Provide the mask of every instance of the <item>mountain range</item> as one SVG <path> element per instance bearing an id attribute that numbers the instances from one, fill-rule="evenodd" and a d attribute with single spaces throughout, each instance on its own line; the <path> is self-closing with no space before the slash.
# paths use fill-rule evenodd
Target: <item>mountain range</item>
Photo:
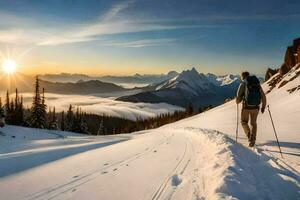
<path id="1" fill-rule="evenodd" d="M 196 107 L 201 107 L 211 105 L 217 105 L 221 103 L 226 99 L 233 96 L 240 80 L 238 76 L 234 75 L 219 76 L 212 74 L 208 74 L 198 73 L 196 69 L 192 68 L 191 70 L 186 70 L 180 73 L 172 71 L 163 75 L 134 75 L 133 77 L 126 79 L 123 77 L 124 80 L 138 80 L 138 76 L 141 79 L 149 77 L 147 81 L 154 80 L 162 80 L 164 81 L 154 82 L 146 86 L 129 89 L 114 83 L 97 80 L 81 80 L 82 77 L 90 77 L 85 75 L 73 74 L 58 76 L 61 80 L 63 76 L 67 76 L 66 80 L 59 82 L 40 80 L 40 84 L 41 88 L 45 88 L 46 92 L 51 93 L 65 94 L 90 95 L 95 95 L 105 97 L 110 96 L 118 97 L 117 100 L 131 102 L 162 103 L 162 102 L 183 107 L 192 104 Z M 0 81 L 0 90 L 4 91 L 8 89 L 12 92 L 18 87 L 19 92 L 30 92 L 34 91 L 34 77 L 18 73 L 13 78 L 7 79 L 6 77 L 2 77 Z M 65 82 L 69 79 L 76 80 L 73 78 L 81 78 L 76 82 Z"/>
<path id="2" fill-rule="evenodd" d="M 174 77 L 179 74 L 175 71 L 171 71 L 165 74 L 148 74 L 140 75 L 142 74 L 137 74 L 130 76 L 110 76 L 112 75 L 104 76 L 90 76 L 83 74 L 73 74 L 67 73 L 53 74 L 49 74 L 39 75 L 40 79 L 47 81 L 54 82 L 59 82 L 64 83 L 68 82 L 75 83 L 79 81 L 81 82 L 83 81 L 98 80 L 100 81 L 114 83 L 119 85 L 122 84 L 127 84 L 138 85 L 142 84 L 147 85 L 149 84 L 161 82 L 169 79 Z"/>
<path id="3" fill-rule="evenodd" d="M 80 95 L 93 94 L 110 93 L 119 92 L 123 92 L 129 90 L 113 83 L 104 82 L 97 80 L 80 81 L 75 83 L 69 82 L 53 82 L 42 80 L 40 80 L 40 87 L 45 89 L 45 91 L 49 93 L 68 94 L 82 94 Z M 3 91 L 9 90 L 11 92 L 18 88 L 19 92 L 33 92 L 34 90 L 35 77 L 29 76 L 20 73 L 16 73 L 13 77 L 8 77 L 4 76 L 0 77 L 0 90 Z"/>
<path id="4" fill-rule="evenodd" d="M 175 76 L 175 77 L 157 84 L 153 84 L 145 88 L 143 92 L 136 94 L 120 97 L 116 100 L 124 101 L 137 102 L 158 103 L 163 102 L 184 107 L 185 107 L 191 104 L 195 107 L 201 107 L 210 105 L 214 106 L 222 103 L 226 99 L 234 96 L 236 90 L 240 82 L 239 77 L 235 75 L 219 76 L 212 74 L 207 74 L 199 73 L 194 67 L 190 70 L 186 70 Z"/>

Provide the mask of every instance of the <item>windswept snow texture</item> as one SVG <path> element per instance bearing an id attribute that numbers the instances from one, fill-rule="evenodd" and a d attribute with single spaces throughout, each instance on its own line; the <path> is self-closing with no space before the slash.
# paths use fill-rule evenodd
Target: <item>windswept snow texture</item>
<path id="1" fill-rule="evenodd" d="M 0 199 L 11 200 L 24 199 L 28 200 L 49 199 L 103 199 L 107 200 L 174 199 L 184 200 L 188 199 L 205 200 L 227 199 L 254 200 L 295 200 L 300 199 L 300 122 L 300 90 L 289 93 L 289 89 L 299 85 L 299 76 L 283 86 L 275 89 L 267 95 L 280 142 L 284 159 L 280 157 L 269 117 L 267 112 L 259 115 L 259 120 L 257 147 L 253 149 L 246 148 L 247 142 L 239 125 L 239 143 L 235 143 L 236 111 L 236 103 L 232 101 L 203 113 L 187 119 L 155 129 L 125 135 L 95 137 L 56 131 L 47 131 L 9 126 L 3 128 L 0 137 Z M 267 90 L 267 84 L 263 88 Z"/>
<path id="2" fill-rule="evenodd" d="M 46 94 L 46 102 L 48 106 L 53 108 L 55 106 L 56 110 L 59 112 L 63 110 L 68 110 L 70 103 L 76 108 L 78 105 L 83 111 L 96 114 L 120 117 L 132 120 L 140 119 L 144 119 L 157 116 L 158 115 L 166 113 L 172 113 L 178 110 L 184 110 L 183 108 L 176 106 L 164 103 L 136 103 L 117 101 L 112 98 L 105 98 L 93 96 L 85 95 L 64 95 L 49 93 Z M 24 104 L 30 106 L 32 101 L 32 94 L 28 93 L 23 93 L 24 100 Z"/>

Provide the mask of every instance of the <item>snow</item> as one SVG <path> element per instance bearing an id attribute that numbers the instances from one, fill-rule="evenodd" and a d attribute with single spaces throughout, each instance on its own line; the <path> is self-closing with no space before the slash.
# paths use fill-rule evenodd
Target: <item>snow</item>
<path id="1" fill-rule="evenodd" d="M 240 81 L 240 77 L 238 75 L 234 75 L 228 74 L 230 75 L 217 76 L 213 74 L 209 73 L 207 74 L 206 75 L 207 79 L 213 84 L 216 86 L 224 86 L 233 84 L 235 82 Z"/>
<path id="2" fill-rule="evenodd" d="M 236 111 L 236 103 L 232 101 L 203 113 L 156 129 L 127 134 L 97 137 L 57 131 L 47 131 L 10 126 L 3 127 L 0 137 L 0 199 L 10 200 L 23 199 L 148 199 L 238 199 L 245 200 L 262 199 L 283 200 L 300 199 L 300 131 L 299 119 L 300 115 L 300 89 L 290 94 L 287 90 L 299 84 L 299 77 L 279 88 L 277 88 L 267 95 L 268 102 L 270 106 L 282 149 L 284 160 L 280 157 L 267 111 L 259 116 L 257 147 L 252 149 L 248 148 L 244 134 L 239 125 L 239 143 L 235 143 Z M 262 86 L 267 90 L 267 85 Z"/>
<path id="3" fill-rule="evenodd" d="M 241 80 L 239 78 L 239 76 L 229 75 L 225 75 L 227 76 L 221 76 L 217 78 L 218 83 L 219 81 L 220 86 L 230 85 L 231 84 L 236 81 L 237 81 Z"/>

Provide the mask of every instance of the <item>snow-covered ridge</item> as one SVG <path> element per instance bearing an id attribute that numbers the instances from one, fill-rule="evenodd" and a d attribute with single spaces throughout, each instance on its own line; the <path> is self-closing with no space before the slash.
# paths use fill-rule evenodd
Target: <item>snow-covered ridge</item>
<path id="1" fill-rule="evenodd" d="M 292 90 L 300 85 L 300 78 L 299 80 L 300 72 L 300 64 L 298 64 L 291 68 L 289 72 L 283 75 L 282 75 L 278 72 L 271 77 L 263 86 L 267 92 L 271 92 L 272 90 L 276 90 L 275 91 L 283 87 L 286 90 Z M 289 85 L 288 87 L 285 85 Z"/>
<path id="2" fill-rule="evenodd" d="M 213 74 L 206 74 L 200 73 L 194 68 L 190 69 L 192 70 L 185 70 L 178 75 L 173 78 L 166 81 L 156 86 L 155 90 L 158 90 L 172 88 L 180 88 L 188 91 L 194 94 L 196 94 L 204 90 L 213 90 L 214 87 L 218 87 L 231 85 L 231 84 L 239 82 L 240 80 L 239 76 L 235 75 L 231 75 L 217 76 Z"/>

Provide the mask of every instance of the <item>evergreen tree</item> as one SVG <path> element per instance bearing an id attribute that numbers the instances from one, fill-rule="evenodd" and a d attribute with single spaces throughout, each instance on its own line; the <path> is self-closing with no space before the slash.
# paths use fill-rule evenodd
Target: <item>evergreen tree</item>
<path id="1" fill-rule="evenodd" d="M 55 108 L 54 106 L 53 111 L 51 114 L 51 110 L 50 108 L 49 115 L 50 113 L 49 117 L 50 121 L 49 122 L 49 129 L 52 130 L 58 130 L 58 124 L 56 114 Z"/>
<path id="2" fill-rule="evenodd" d="M 88 126 L 86 121 L 85 118 L 85 113 L 84 115 L 81 111 L 81 118 L 80 125 L 81 133 L 86 133 L 90 134 L 88 130 Z"/>
<path id="3" fill-rule="evenodd" d="M 61 113 L 61 130 L 64 131 L 66 130 L 65 121 L 65 115 L 63 110 Z"/>
<path id="4" fill-rule="evenodd" d="M 100 122 L 98 130 L 97 135 L 104 135 L 105 134 L 104 131 L 104 126 L 103 117 Z"/>
<path id="5" fill-rule="evenodd" d="M 9 92 L 7 89 L 6 98 L 5 108 L 7 112 L 10 110 L 10 103 Z"/>
<path id="6" fill-rule="evenodd" d="M 0 117 L 4 117 L 4 107 L 3 106 L 1 96 L 0 98 Z"/>
<path id="7" fill-rule="evenodd" d="M 46 107 L 45 102 L 44 91 L 43 89 L 43 94 L 42 98 L 41 98 L 39 86 L 39 79 L 40 78 L 36 77 L 35 88 L 35 94 L 33 100 L 30 116 L 29 121 L 30 128 L 31 127 L 44 129 L 47 127 L 46 112 Z"/>
<path id="8" fill-rule="evenodd" d="M 20 98 L 18 92 L 17 88 L 16 90 L 16 93 L 14 103 L 15 101 L 14 105 L 10 106 L 12 107 L 11 110 L 13 110 L 12 115 L 12 124 L 17 125 L 22 125 L 23 123 L 24 118 L 23 113 L 23 97 Z"/>
<path id="9" fill-rule="evenodd" d="M 74 116 L 73 109 L 72 105 L 70 105 L 68 111 L 67 110 L 66 121 L 66 130 L 71 131 L 73 130 Z"/>
<path id="10" fill-rule="evenodd" d="M 19 107 L 19 118 L 20 124 L 19 125 L 23 124 L 24 122 L 24 112 L 23 101 L 23 97 L 22 95 L 20 100 Z"/>
<path id="11" fill-rule="evenodd" d="M 5 107 L 4 105 L 5 109 L 6 115 L 6 121 L 9 125 L 11 122 L 12 113 L 10 99 L 9 95 L 9 91 L 7 89 L 6 98 Z"/>
<path id="12" fill-rule="evenodd" d="M 192 104 L 190 102 L 188 106 L 186 109 L 186 113 L 189 117 L 190 116 L 194 114 L 194 109 Z"/>
<path id="13" fill-rule="evenodd" d="M 4 127 L 5 125 L 5 121 L 4 108 L 2 104 L 2 101 L 0 96 L 0 127 Z"/>

